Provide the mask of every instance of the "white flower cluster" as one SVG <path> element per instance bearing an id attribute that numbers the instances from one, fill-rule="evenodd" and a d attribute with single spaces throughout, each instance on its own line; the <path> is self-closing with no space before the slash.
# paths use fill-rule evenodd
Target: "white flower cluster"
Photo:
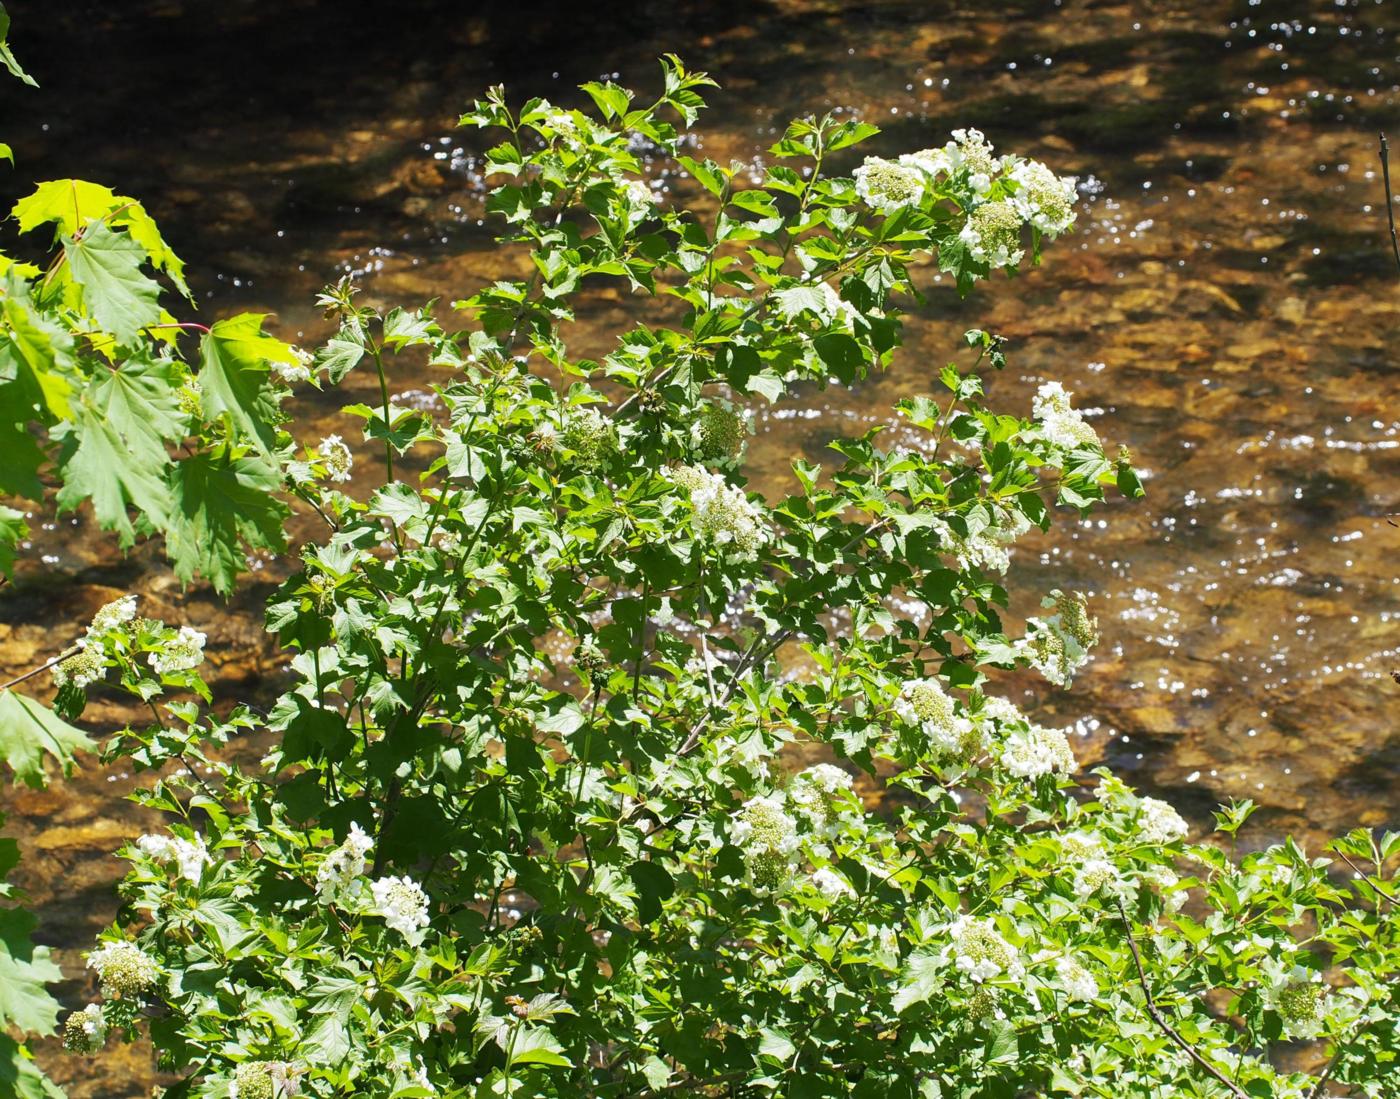
<path id="1" fill-rule="evenodd" d="M 969 255 L 975 260 L 993 268 L 1016 267 L 1024 256 L 1024 251 L 1020 246 L 1022 217 L 1010 201 L 997 200 L 983 203 L 973 208 L 959 235 L 960 240 L 967 246 Z"/>
<path id="2" fill-rule="evenodd" d="M 79 644 L 83 646 L 79 652 L 57 664 L 52 670 L 52 677 L 55 685 L 60 688 L 67 686 L 83 689 L 100 680 L 105 676 L 106 666 L 104 651 L 100 645 L 88 647 L 84 638 Z"/>
<path id="3" fill-rule="evenodd" d="M 1072 177 L 1058 177 L 1044 163 L 1007 157 L 1014 163 L 1006 177 L 1015 184 L 1012 203 L 1022 217 L 1042 233 L 1052 239 L 1068 229 L 1076 219 L 1074 204 L 1077 197 L 1076 180 Z"/>
<path id="4" fill-rule="evenodd" d="M 104 634 L 125 625 L 135 619 L 137 597 L 133 594 L 128 594 L 106 604 L 95 614 L 86 630 L 87 638 Z"/>
<path id="5" fill-rule="evenodd" d="M 380 878 L 370 884 L 377 913 L 384 918 L 387 926 L 409 937 L 429 925 L 428 898 L 419 885 L 411 879 L 405 876 Z"/>
<path id="6" fill-rule="evenodd" d="M 1055 972 L 1063 990 L 1070 1000 L 1090 1001 L 1098 997 L 1100 990 L 1096 979 L 1077 959 L 1070 955 L 1063 955 L 1056 963 Z"/>
<path id="7" fill-rule="evenodd" d="M 87 956 L 87 967 L 97 972 L 103 996 L 110 998 L 134 997 L 149 991 L 159 982 L 160 972 L 155 962 L 133 943 L 122 941 L 107 941 Z"/>
<path id="8" fill-rule="evenodd" d="M 372 840 L 356 823 L 352 823 L 347 837 L 343 843 L 328 854 L 317 869 L 317 895 L 323 903 L 335 903 L 343 898 L 356 880 L 365 873 L 367 863 L 366 857 L 373 844 Z"/>
<path id="9" fill-rule="evenodd" d="M 1042 600 L 1042 606 L 1056 612 L 1044 618 L 1032 618 L 1027 621 L 1028 634 L 1017 643 L 1018 650 L 1046 679 L 1063 687 L 1069 687 L 1075 673 L 1088 661 L 1089 652 L 1098 641 L 1097 621 L 1088 614 L 1086 597 L 1080 593 L 1064 592 L 1056 589 Z"/>
<path id="10" fill-rule="evenodd" d="M 182 626 L 174 639 L 165 642 L 161 650 L 150 653 L 148 659 L 151 666 L 159 676 L 194 669 L 204 661 L 205 634 L 188 626 Z"/>
<path id="11" fill-rule="evenodd" d="M 782 793 L 756 797 L 745 804 L 732 831 L 733 842 L 742 850 L 751 882 L 757 890 L 765 892 L 778 891 L 786 885 L 794 868 L 799 844 L 795 819 L 786 811 Z"/>
<path id="12" fill-rule="evenodd" d="M 157 862 L 175 864 L 180 877 L 197 884 L 202 876 L 204 867 L 212 863 L 204 839 L 197 837 L 192 841 L 170 836 L 147 834 L 141 836 L 136 842 L 137 849 L 147 857 Z"/>
<path id="13" fill-rule="evenodd" d="M 1172 843 L 1185 838 L 1190 830 L 1187 823 L 1170 804 L 1162 800 L 1150 797 L 1143 797 L 1140 801 L 1138 827 L 1141 838 L 1146 842 L 1160 845 Z"/>
<path id="14" fill-rule="evenodd" d="M 987 522 L 985 516 L 976 513 L 968 517 L 968 535 L 962 536 L 942 519 L 936 519 L 929 525 L 937 533 L 941 545 L 955 557 L 962 569 L 975 568 L 1004 574 L 1010 565 L 1010 546 L 1030 529 L 1030 523 L 1018 509 L 998 504 L 992 506 L 992 522 Z"/>
<path id="15" fill-rule="evenodd" d="M 558 437 L 558 443 L 574 452 L 580 468 L 587 470 L 595 469 L 604 463 L 618 448 L 618 438 L 616 430 L 611 421 L 595 408 L 583 407 L 570 412 Z"/>
<path id="16" fill-rule="evenodd" d="M 1017 777 L 1031 779 L 1056 772 L 1066 774 L 1073 773 L 1077 768 L 1077 761 L 1063 731 L 1030 724 L 1026 729 L 1014 731 L 1006 740 L 1000 753 L 1000 764 Z"/>
<path id="17" fill-rule="evenodd" d="M 998 932 L 992 920 L 961 915 L 948 928 L 951 941 L 943 953 L 944 960 L 953 962 L 956 968 L 978 983 L 1004 976 L 1016 981 L 1024 975 L 1025 970 L 1017 952 Z"/>
<path id="18" fill-rule="evenodd" d="M 691 427 L 691 441 L 698 461 L 726 468 L 736 466 L 742 457 L 748 435 L 753 433 L 752 413 L 747 409 L 740 411 L 723 401 L 709 401 L 702 405 Z"/>
<path id="19" fill-rule="evenodd" d="M 660 202 L 660 197 L 646 181 L 639 179 L 626 180 L 623 189 L 623 195 L 626 203 L 633 213 L 644 214 Z"/>
<path id="20" fill-rule="evenodd" d="M 353 455 L 348 446 L 338 434 L 331 434 L 322 439 L 317 448 L 316 455 L 324 468 L 327 476 L 332 482 L 343 483 L 350 481 L 353 464 Z"/>
<path id="21" fill-rule="evenodd" d="M 920 168 L 903 157 L 899 162 L 870 156 L 854 173 L 857 195 L 873 209 L 887 214 L 918 203 L 924 194 L 925 184 Z"/>
<path id="22" fill-rule="evenodd" d="M 853 788 L 852 779 L 847 773 L 834 765 L 823 763 L 808 768 L 795 777 L 788 792 L 789 799 L 797 809 L 807 815 L 815 831 L 829 833 L 834 829 L 840 799 Z"/>
<path id="23" fill-rule="evenodd" d="M 1298 965 L 1288 966 L 1272 959 L 1266 959 L 1263 966 L 1267 980 L 1262 990 L 1265 1006 L 1279 1014 L 1286 1034 L 1293 1039 L 1316 1038 L 1321 1034 L 1330 1005 L 1327 988 L 1317 971 Z"/>
<path id="24" fill-rule="evenodd" d="M 1032 405 L 1033 418 L 1040 424 L 1040 431 L 1049 442 L 1066 450 L 1081 449 L 1101 449 L 1101 442 L 1094 428 L 1084 421 L 1082 413 L 1072 407 L 1070 394 L 1057 380 L 1040 385 Z"/>
<path id="25" fill-rule="evenodd" d="M 943 755 L 969 762 L 981 753 L 986 747 L 981 727 L 959 713 L 954 702 L 936 679 L 920 679 L 905 684 L 894 707 L 896 713 L 905 723 L 922 731 L 931 747 Z"/>
<path id="26" fill-rule="evenodd" d="M 830 867 L 821 867 L 814 872 L 811 879 L 811 883 L 821 895 L 830 901 L 834 901 L 855 896 L 855 892 L 843 876 Z"/>
<path id="27" fill-rule="evenodd" d="M 279 361 L 273 364 L 275 370 L 281 380 L 289 386 L 309 382 L 313 375 L 314 356 L 300 347 L 293 347 L 292 352 L 295 362 L 290 363 Z"/>
<path id="28" fill-rule="evenodd" d="M 279 1061 L 252 1061 L 238 1064 L 228 1090 L 229 1099 L 286 1099 L 300 1094 L 299 1073 L 290 1063 Z"/>
<path id="29" fill-rule="evenodd" d="M 695 466 L 678 466 L 669 471 L 673 482 L 689 491 L 691 504 L 694 510 L 693 527 L 698 536 L 726 549 L 736 561 L 753 561 L 770 536 L 761 512 L 741 489 L 727 483 L 723 476 Z"/>
<path id="30" fill-rule="evenodd" d="M 1116 867 L 1113 863 L 1102 857 L 1085 859 L 1076 866 L 1073 884 L 1073 890 L 1076 896 L 1086 900 L 1102 891 L 1114 896 L 1121 895 L 1123 883 Z"/>
<path id="31" fill-rule="evenodd" d="M 70 1053 L 83 1054 L 91 1054 L 100 1050 L 105 1043 L 106 1037 L 106 1026 L 102 1008 L 96 1004 L 89 1004 L 84 1009 L 71 1013 L 64 1022 L 62 1040 L 64 1049 Z"/>
<path id="32" fill-rule="evenodd" d="M 1054 238 L 1074 224 L 1075 179 L 1056 176 L 1045 164 L 1013 156 L 998 156 L 981 131 L 969 128 L 953 130 L 952 139 L 940 148 L 930 148 L 899 157 L 896 161 L 871 156 L 854 172 L 857 195 L 871 208 L 887 215 L 921 202 L 926 194 L 945 186 L 968 216 L 958 236 L 972 259 L 991 268 L 1016 267 L 1024 257 L 1020 235 L 1027 224 L 1046 237 Z"/>

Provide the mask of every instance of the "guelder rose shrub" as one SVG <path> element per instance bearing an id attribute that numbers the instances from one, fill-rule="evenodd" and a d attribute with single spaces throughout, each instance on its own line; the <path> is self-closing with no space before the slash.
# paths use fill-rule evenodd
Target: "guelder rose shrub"
<path id="1" fill-rule="evenodd" d="M 733 169 L 680 154 L 709 79 L 667 58 L 661 95 L 645 107 L 615 84 L 586 84 L 590 112 L 490 92 L 462 121 L 495 131 L 488 208 L 526 265 L 456 304 L 467 327 L 446 332 L 428 311 L 368 309 L 347 280 L 320 299 L 338 331 L 313 357 L 239 369 L 240 384 L 265 414 L 228 460 L 267 450 L 324 527 L 267 606 L 267 628 L 291 655 L 291 685 L 268 712 L 241 707 L 222 720 L 170 693 L 197 687 L 202 636 L 147 621 L 132 602 L 107 608 L 57 677 L 66 692 L 118 685 L 151 701 L 157 724 L 125 730 L 107 749 L 159 774 L 138 800 L 168 815 L 168 828 L 130 845 L 120 918 L 88 957 L 103 997 L 66 1020 L 66 1045 L 90 1054 L 145 1033 L 175 1079 L 166 1097 L 376 1096 L 1246 1096 L 1397 1095 L 1396 837 L 1357 832 L 1336 845 L 1345 867 L 1286 843 L 1236 858 L 1219 842 L 1192 843 L 1177 811 L 1101 772 L 1079 775 L 1070 738 L 1007 701 L 996 670 L 1026 665 L 1067 686 L 1096 640 L 1085 598 L 1065 589 L 1009 597 L 999 582 L 1018 536 L 1139 485 L 1126 454 L 1112 459 L 1062 386 L 1047 381 L 1028 410 L 987 408 L 979 372 L 1004 366 L 1003 341 L 974 330 L 959 361 L 927 372 L 929 393 L 896 406 L 914 441 L 887 449 L 877 431 L 833 442 L 827 467 L 795 461 L 789 496 L 765 499 L 743 477 L 750 409 L 885 368 L 899 355 L 902 305 L 946 272 L 959 289 L 1030 262 L 1074 221 L 1074 182 L 960 129 L 944 145 L 887 158 L 853 152 L 876 128 L 830 117 L 790 125 L 761 184 L 739 189 Z M 380 401 L 346 408 L 371 445 L 371 469 L 337 435 L 307 445 L 273 414 L 293 385 L 337 385 L 352 369 L 376 373 Z M 571 325 L 598 289 L 627 295 L 639 317 L 597 361 L 570 352 Z M 411 355 L 441 372 L 434 409 L 395 403 L 388 377 Z M 643 160 L 672 160 L 696 183 L 685 207 L 642 174 Z M 242 767 L 210 749 L 250 733 L 271 733 L 265 760 Z M 1248 805 L 1220 814 L 1222 833 L 1237 832 Z"/>

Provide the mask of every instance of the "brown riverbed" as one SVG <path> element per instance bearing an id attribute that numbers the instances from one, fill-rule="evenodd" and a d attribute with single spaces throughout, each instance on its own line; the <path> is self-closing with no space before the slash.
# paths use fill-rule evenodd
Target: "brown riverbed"
<path id="1" fill-rule="evenodd" d="M 492 82 L 568 104 L 575 84 L 604 74 L 649 89 L 657 53 L 673 49 L 723 82 L 699 128 L 707 156 L 755 164 L 788 117 L 837 107 L 885 127 L 872 151 L 898 152 L 943 141 L 952 127 L 978 125 L 1001 147 L 1041 158 L 1084 179 L 1078 231 L 1048 248 L 1044 267 L 959 302 L 950 287 L 933 286 L 892 372 L 851 390 L 831 389 L 761 419 L 749 466 L 759 486 L 781 492 L 792 456 L 819 460 L 828 439 L 885 421 L 896 398 L 924 391 L 966 327 L 988 327 L 1011 338 L 1011 368 L 992 382 L 993 400 L 1024 408 L 1040 379 L 1062 378 L 1108 442 L 1129 444 L 1148 473 L 1146 501 L 1109 506 L 1084 525 L 1067 524 L 1020 551 L 1012 580 L 1022 592 L 1067 585 L 1091 591 L 1104 638 L 1098 657 L 1068 696 L 1037 688 L 1025 700 L 1061 723 L 1078 722 L 1080 759 L 1107 762 L 1203 821 L 1218 800 L 1250 796 L 1263 807 L 1256 839 L 1296 830 L 1318 848 L 1328 833 L 1400 820 L 1400 743 L 1395 733 L 1400 531 L 1386 517 L 1400 510 L 1400 284 L 1387 243 L 1375 130 L 1400 121 L 1400 10 L 1388 2 L 944 3 L 925 1 L 616 4 L 587 17 L 563 6 L 432 3 L 185 2 L 45 4 L 12 0 L 13 43 L 44 88 L 4 87 L 4 138 L 15 146 L 18 169 L 0 175 L 6 203 L 35 180 L 77 174 L 142 198 L 190 265 L 203 319 L 252 308 L 276 313 L 281 335 L 308 342 L 323 332 L 310 297 L 344 270 L 356 270 L 371 300 L 398 303 L 462 296 L 500 271 L 481 221 L 480 135 L 452 125 L 466 101 Z M 106 598 L 134 589 L 151 612 L 204 629 L 224 699 L 275 691 L 279 658 L 262 642 L 258 609 L 280 566 L 269 561 L 229 605 L 202 589 L 180 590 L 152 547 L 122 559 L 82 515 L 38 532 L 16 585 L 0 597 L 0 673 L 20 673 L 66 642 Z M 137 779 L 92 764 L 50 791 L 0 794 L 27 859 L 19 875 L 39 903 L 41 930 L 73 979 L 60 990 L 71 1005 L 89 995 L 80 953 L 115 912 L 113 849 L 142 825 L 122 795 Z M 41 1056 L 79 1097 L 148 1095 L 145 1051 L 106 1054 L 98 1073 L 64 1061 L 48 1043 Z M 308 438 L 347 428 L 334 400 L 310 398 L 295 410 Z M 627 306 L 597 298 L 584 316 L 579 339 L 603 347 Z M 99 732 L 122 720 L 119 708 L 99 702 L 87 715 Z M 396 390 L 424 390 L 428 375 L 396 376 Z"/>

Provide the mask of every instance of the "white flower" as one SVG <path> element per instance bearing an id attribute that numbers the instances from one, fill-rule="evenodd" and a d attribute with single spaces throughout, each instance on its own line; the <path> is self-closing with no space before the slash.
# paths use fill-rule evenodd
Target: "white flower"
<path id="1" fill-rule="evenodd" d="M 361 829 L 358 823 L 352 823 L 349 834 L 344 842 L 328 854 L 317 869 L 317 895 L 324 903 L 333 903 L 340 898 L 353 881 L 365 873 L 367 854 L 374 841 Z"/>
<path id="2" fill-rule="evenodd" d="M 1097 982 L 1091 973 L 1076 959 L 1068 954 L 1057 960 L 1055 971 L 1063 990 L 1070 1000 L 1092 1000 L 1097 998 L 1100 990 Z"/>
<path id="3" fill-rule="evenodd" d="M 745 804 L 732 831 L 732 841 L 742 850 L 752 884 L 758 891 L 778 891 L 786 885 L 795 863 L 795 853 L 799 845 L 795 820 L 786 811 L 782 794 L 777 794 L 755 797 Z"/>
<path id="4" fill-rule="evenodd" d="M 1027 730 L 1013 732 L 1007 739 L 1001 751 L 1000 762 L 1012 775 L 1023 778 L 1032 778 L 1057 772 L 1069 774 L 1077 769 L 1077 763 L 1064 732 L 1031 724 Z"/>
<path id="5" fill-rule="evenodd" d="M 1019 510 L 995 503 L 987 509 L 976 509 L 965 520 L 968 531 L 966 536 L 959 534 L 943 519 L 934 519 L 930 526 L 938 535 L 941 546 L 949 553 L 955 556 L 963 569 L 976 568 L 1005 574 L 1010 564 L 1009 547 L 1030 529 L 1030 523 Z M 986 517 L 989 510 L 991 515 L 991 521 Z"/>
<path id="6" fill-rule="evenodd" d="M 102 1009 L 98 1004 L 88 1004 L 83 1010 L 72 1012 L 64 1022 L 62 1040 L 64 1049 L 71 1053 L 86 1054 L 94 1053 L 101 1049 L 106 1040 L 106 1027 Z"/>
<path id="7" fill-rule="evenodd" d="M 973 981 L 980 983 L 1003 975 L 1014 980 L 1024 976 L 1025 969 L 1016 951 L 999 933 L 991 920 L 961 915 L 948 928 L 951 941 L 942 954 L 944 959 L 953 961 L 957 969 L 969 975 Z"/>
<path id="8" fill-rule="evenodd" d="M 109 941 L 101 944 L 98 949 L 88 954 L 86 965 L 97 973 L 103 995 L 110 998 L 135 997 L 153 988 L 160 980 L 160 972 L 155 962 L 133 943 L 122 941 Z"/>
<path id="9" fill-rule="evenodd" d="M 1040 423 L 1041 432 L 1050 443 L 1067 450 L 1080 449 L 1101 449 L 1101 443 L 1094 429 L 1083 420 L 1082 413 L 1071 406 L 1071 396 L 1059 382 L 1051 381 L 1041 385 L 1033 401 L 1032 410 L 1034 419 Z"/>
<path id="10" fill-rule="evenodd" d="M 1097 621 L 1088 614 L 1087 599 L 1081 593 L 1065 592 L 1055 589 L 1041 602 L 1044 607 L 1054 609 L 1055 613 L 1044 618 L 1031 618 L 1027 620 L 1028 636 L 1016 643 L 1021 655 L 1048 680 L 1061 686 L 1069 687 L 1075 673 L 1088 661 L 1090 651 L 1098 642 Z"/>
<path id="11" fill-rule="evenodd" d="M 1091 858 L 1080 863 L 1076 869 L 1073 885 L 1074 894 L 1082 899 L 1086 899 L 1105 889 L 1111 893 L 1116 892 L 1115 888 L 1119 882 L 1119 874 L 1114 864 L 1102 858 Z"/>
<path id="12" fill-rule="evenodd" d="M 302 1072 L 285 1061 L 251 1061 L 238 1065 L 229 1086 L 229 1099 L 284 1099 L 298 1095 L 301 1091 L 298 1079 Z"/>
<path id="13" fill-rule="evenodd" d="M 96 613 L 86 631 L 87 635 L 102 634 L 119 627 L 133 620 L 136 612 L 136 595 L 128 594 L 106 604 Z"/>
<path id="14" fill-rule="evenodd" d="M 289 386 L 310 381 L 312 377 L 312 367 L 315 359 L 312 354 L 299 347 L 292 347 L 292 353 L 296 361 L 292 363 L 278 361 L 273 364 L 274 369 L 282 381 Z"/>
<path id="15" fill-rule="evenodd" d="M 61 688 L 70 685 L 81 690 L 104 678 L 106 670 L 105 658 L 101 646 L 89 648 L 84 646 L 81 651 L 57 664 L 51 672 L 55 685 Z"/>
<path id="16" fill-rule="evenodd" d="M 994 146 L 988 142 L 982 132 L 974 128 L 952 130 L 952 140 L 944 146 L 943 154 L 951 172 L 966 172 L 973 190 L 983 194 L 990 189 L 991 179 L 1001 171 L 1004 160 L 993 155 Z"/>
<path id="17" fill-rule="evenodd" d="M 316 454 L 324 467 L 328 478 L 334 482 L 342 483 L 350 481 L 353 464 L 353 456 L 348 446 L 338 434 L 331 434 L 322 439 L 317 448 Z"/>
<path id="18" fill-rule="evenodd" d="M 691 503 L 694 510 L 693 527 L 697 536 L 724 548 L 729 555 L 739 562 L 755 560 L 759 550 L 768 542 L 770 535 L 760 511 L 741 489 L 727 483 L 723 476 L 695 466 L 673 467 L 669 474 L 674 483 L 689 490 Z"/>
<path id="19" fill-rule="evenodd" d="M 164 675 L 196 668 L 203 662 L 206 634 L 183 625 L 174 639 L 166 642 L 161 650 L 149 654 L 148 661 L 158 675 Z"/>
<path id="20" fill-rule="evenodd" d="M 811 879 L 812 885 L 825 897 L 829 900 L 836 900 L 846 897 L 855 897 L 855 892 L 845 878 L 830 867 L 822 867 L 814 872 Z"/>
<path id="21" fill-rule="evenodd" d="M 920 169 L 904 164 L 876 157 L 869 157 L 854 173 L 857 195 L 872 208 L 887 214 L 917 203 L 924 193 L 924 180 Z"/>
<path id="22" fill-rule="evenodd" d="M 1322 1031 L 1330 1004 L 1327 987 L 1322 983 L 1320 973 L 1299 965 L 1289 966 L 1268 958 L 1263 967 L 1269 982 L 1263 986 L 1264 1005 L 1280 1015 L 1286 1035 L 1295 1039 L 1313 1038 L 1319 1036 Z"/>
<path id="23" fill-rule="evenodd" d="M 853 784 L 849 775 L 838 767 L 823 763 L 806 769 L 795 777 L 789 792 L 791 801 L 811 818 L 814 827 L 820 831 L 834 829 L 838 803 L 842 796 L 853 788 Z"/>
<path id="24" fill-rule="evenodd" d="M 635 211 L 645 211 L 656 205 L 660 200 L 659 196 L 644 180 L 634 179 L 627 181 L 624 187 L 624 197 L 628 205 Z"/>
<path id="25" fill-rule="evenodd" d="M 407 876 L 380 878 L 371 883 L 371 889 L 378 913 L 385 918 L 387 926 L 408 937 L 429 924 L 428 898 L 421 888 Z"/>
<path id="26" fill-rule="evenodd" d="M 157 862 L 173 862 L 177 865 L 179 876 L 193 883 L 198 883 L 202 876 L 204 867 L 212 863 L 204 839 L 197 837 L 192 841 L 170 836 L 147 834 L 141 836 L 136 842 L 136 847 L 146 856 Z"/>
<path id="27" fill-rule="evenodd" d="M 944 148 L 930 148 L 899 156 L 898 163 L 902 166 L 916 169 L 924 174 L 931 183 L 952 172 L 953 164 Z"/>
<path id="28" fill-rule="evenodd" d="M 1022 217 L 1045 235 L 1053 239 L 1072 225 L 1076 219 L 1074 204 L 1077 197 L 1076 180 L 1072 177 L 1058 177 L 1045 165 L 1037 161 L 1018 161 L 1007 176 L 1014 182 L 1015 192 L 1011 201 Z"/>
<path id="29" fill-rule="evenodd" d="M 894 707 L 896 714 L 908 724 L 922 731 L 931 747 L 943 755 L 969 762 L 984 750 L 985 744 L 981 728 L 957 711 L 955 704 L 936 679 L 920 679 L 905 684 Z"/>
<path id="30" fill-rule="evenodd" d="M 1025 255 L 1020 245 L 1021 217 L 1012 205 L 1004 200 L 984 203 L 973 210 L 959 235 L 960 240 L 965 244 L 972 259 L 993 268 L 1015 267 Z"/>
<path id="31" fill-rule="evenodd" d="M 1139 805 L 1140 816 L 1138 822 L 1139 835 L 1144 842 L 1156 844 L 1168 844 L 1185 838 L 1189 831 L 1189 827 L 1185 821 L 1169 803 L 1152 797 L 1143 797 Z"/>

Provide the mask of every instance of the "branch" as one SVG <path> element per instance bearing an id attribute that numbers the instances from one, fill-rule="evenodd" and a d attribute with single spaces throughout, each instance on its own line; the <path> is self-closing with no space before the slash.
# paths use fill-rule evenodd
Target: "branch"
<path id="1" fill-rule="evenodd" d="M 73 645 L 64 650 L 45 663 L 31 670 L 0 685 L 0 690 L 7 689 L 27 680 L 51 668 L 82 650 L 80 645 Z"/>
<path id="2" fill-rule="evenodd" d="M 1366 874 L 1353 860 L 1344 853 L 1334 849 L 1335 853 L 1339 855 L 1353 870 L 1359 878 L 1367 883 L 1381 897 L 1394 906 L 1400 906 L 1400 899 L 1383 889 L 1371 876 Z"/>
<path id="3" fill-rule="evenodd" d="M 1201 1068 L 1239 1099 L 1251 1099 L 1246 1093 L 1206 1059 L 1171 1026 L 1154 1001 L 1138 948 L 1132 933 L 1132 927 L 1122 900 L 1118 898 L 1117 905 L 1138 975 L 1139 984 L 1144 996 L 1146 1011 L 1156 1025 Z"/>
<path id="4" fill-rule="evenodd" d="M 1385 205 L 1387 214 L 1393 255 L 1398 269 L 1400 271 L 1400 239 L 1397 234 L 1393 210 L 1393 203 L 1388 164 L 1389 155 L 1388 144 L 1385 134 L 1381 132 L 1379 136 L 1380 157 L 1383 173 L 1383 178 L 1385 190 Z"/>

